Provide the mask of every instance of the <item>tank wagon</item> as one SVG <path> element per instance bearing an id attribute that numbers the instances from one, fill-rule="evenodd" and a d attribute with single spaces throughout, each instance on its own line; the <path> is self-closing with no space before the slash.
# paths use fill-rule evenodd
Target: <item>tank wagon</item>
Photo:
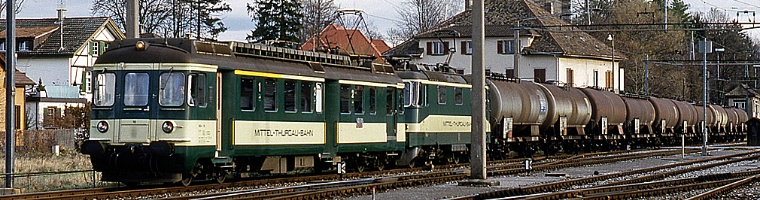
<path id="1" fill-rule="evenodd" d="M 135 184 L 143 182 L 180 182 L 186 185 L 195 180 L 215 180 L 222 183 L 228 177 L 247 177 L 266 174 L 334 171 L 341 165 L 350 170 L 383 169 L 388 167 L 456 163 L 469 160 L 471 127 L 471 76 L 456 73 L 445 65 L 428 66 L 405 63 L 394 67 L 370 62 L 371 58 L 311 52 L 254 44 L 233 42 L 223 43 L 181 39 L 127 39 L 112 43 L 109 50 L 100 56 L 93 69 L 93 96 L 90 138 L 81 145 L 81 152 L 90 156 L 94 170 L 102 172 L 102 180 Z M 603 90 L 504 79 L 494 76 L 487 79 L 486 126 L 489 158 L 505 158 L 514 153 L 529 157 L 538 151 L 548 154 L 620 148 L 625 145 L 656 146 L 662 141 L 673 142 L 678 134 L 701 139 L 699 125 L 704 107 L 663 98 L 622 96 Z M 747 114 L 740 110 L 709 105 L 706 123 L 712 141 L 743 140 Z"/>

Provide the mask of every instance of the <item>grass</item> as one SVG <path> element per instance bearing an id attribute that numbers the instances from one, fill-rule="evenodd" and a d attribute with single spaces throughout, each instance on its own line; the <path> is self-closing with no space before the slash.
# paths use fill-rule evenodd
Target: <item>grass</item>
<path id="1" fill-rule="evenodd" d="M 90 161 L 89 156 L 70 150 L 62 150 L 60 156 L 56 156 L 51 153 L 29 153 L 19 152 L 15 154 L 14 169 L 16 176 L 13 183 L 13 188 L 22 188 L 26 193 L 71 189 L 97 187 L 107 185 L 113 185 L 113 183 L 108 183 L 100 182 L 100 173 L 91 172 L 92 167 Z M 0 158 L 0 166 L 4 173 L 5 167 L 5 153 L 1 153 Z M 0 182 L 4 187 L 5 183 L 5 179 L 3 175 Z M 70 171 L 80 171 L 82 172 L 62 173 L 53 173 L 56 172 L 67 172 Z"/>

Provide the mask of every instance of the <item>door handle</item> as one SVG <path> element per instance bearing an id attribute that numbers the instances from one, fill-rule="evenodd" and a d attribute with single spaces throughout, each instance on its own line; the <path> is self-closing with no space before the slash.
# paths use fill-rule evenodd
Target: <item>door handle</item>
<path id="1" fill-rule="evenodd" d="M 143 109 L 143 111 L 148 112 L 150 111 L 150 106 L 145 106 L 147 107 Z"/>

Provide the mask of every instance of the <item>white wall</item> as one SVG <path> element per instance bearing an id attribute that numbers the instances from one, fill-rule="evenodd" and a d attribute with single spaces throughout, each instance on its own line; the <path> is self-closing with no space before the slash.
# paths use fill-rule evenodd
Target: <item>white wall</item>
<path id="1" fill-rule="evenodd" d="M 71 85 L 68 74 L 69 68 L 69 59 L 62 57 L 33 57 L 31 58 L 19 58 L 17 62 L 17 69 L 23 72 L 36 83 L 38 84 L 39 79 L 42 78 L 44 85 Z"/>
<path id="2" fill-rule="evenodd" d="M 512 69 L 514 64 L 513 54 L 498 54 L 498 40 L 508 40 L 513 38 L 486 38 L 484 51 L 485 60 L 484 61 L 485 69 L 489 69 L 493 72 L 504 74 L 506 69 Z M 443 39 L 444 42 L 449 42 L 449 48 L 455 48 L 457 52 L 454 52 L 449 66 L 459 69 L 464 69 L 465 74 L 471 74 L 472 70 L 471 66 L 472 60 L 472 56 L 469 54 L 462 54 L 460 45 L 462 41 L 471 41 L 471 38 L 458 38 L 455 40 L 451 38 Z M 446 61 L 448 54 L 442 55 L 427 55 L 427 42 L 439 42 L 439 39 L 423 38 L 425 39 L 420 39 L 419 48 L 423 49 L 422 59 L 415 60 L 414 62 L 431 64 L 442 63 Z M 532 40 L 527 37 L 521 38 L 522 47 L 527 47 Z"/>

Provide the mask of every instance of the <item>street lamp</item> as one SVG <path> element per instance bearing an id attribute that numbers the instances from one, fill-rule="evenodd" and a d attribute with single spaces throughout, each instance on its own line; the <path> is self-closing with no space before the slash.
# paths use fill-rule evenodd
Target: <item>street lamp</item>
<path id="1" fill-rule="evenodd" d="M 612 49 L 612 54 L 611 59 L 612 61 L 610 79 L 611 77 L 611 86 L 616 93 L 617 93 L 617 89 L 615 86 L 615 72 L 614 74 L 615 68 L 615 59 L 614 48 L 615 50 L 614 36 L 613 34 L 609 34 L 607 38 L 607 40 L 611 41 Z"/>

